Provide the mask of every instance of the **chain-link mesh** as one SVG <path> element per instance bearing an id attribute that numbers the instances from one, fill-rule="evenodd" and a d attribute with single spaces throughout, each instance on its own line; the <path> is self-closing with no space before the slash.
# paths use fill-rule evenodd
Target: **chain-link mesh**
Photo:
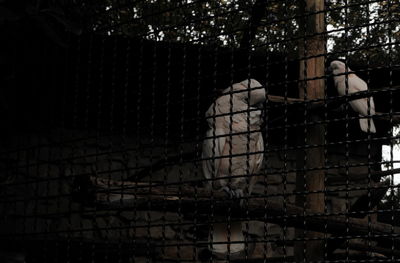
<path id="1" fill-rule="evenodd" d="M 22 1 L 18 3 L 0 0 L 0 27 L 3 31 L 1 70 L 0 116 L 2 120 L 0 162 L 0 262 L 336 262 L 396 262 L 400 260 L 399 136 L 400 46 L 400 5 L 398 1 L 336 0 L 332 1 L 312 0 L 293 1 L 255 0 L 109 1 Z"/>

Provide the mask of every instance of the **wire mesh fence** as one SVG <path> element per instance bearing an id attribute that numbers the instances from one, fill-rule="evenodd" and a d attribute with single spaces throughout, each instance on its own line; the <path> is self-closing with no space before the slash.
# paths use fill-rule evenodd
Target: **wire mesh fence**
<path id="1" fill-rule="evenodd" d="M 0 3 L 1 23 L 5 38 L 2 42 L 0 114 L 2 121 L 0 163 L 0 262 L 396 262 L 400 260 L 399 177 L 398 116 L 399 112 L 400 4 L 396 1 L 334 0 L 275 1 L 271 0 L 227 1 L 184 0 L 180 1 L 59 1 L 22 1 L 19 5 L 7 0 Z"/>

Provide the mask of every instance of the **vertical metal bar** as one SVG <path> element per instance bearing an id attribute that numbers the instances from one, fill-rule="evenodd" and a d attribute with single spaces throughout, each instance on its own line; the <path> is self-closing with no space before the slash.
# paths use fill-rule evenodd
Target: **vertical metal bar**
<path id="1" fill-rule="evenodd" d="M 74 86 L 73 109 L 72 123 L 72 127 L 76 129 L 78 126 L 78 109 L 79 105 L 78 101 L 79 95 L 80 80 L 82 57 L 81 51 L 82 47 L 82 38 L 78 36 L 77 41 L 77 46 L 75 70 Z M 67 232 L 68 230 L 67 237 L 67 263 L 73 260 L 75 251 L 72 247 L 70 231 L 71 233 L 74 229 L 75 231 L 72 219 L 72 202 L 68 202 L 68 223 Z M 71 151 L 70 156 L 74 157 L 76 153 L 76 148 L 72 142 L 71 147 Z M 72 178 L 76 173 L 72 164 L 69 168 L 70 172 L 69 173 Z"/>
<path id="2" fill-rule="evenodd" d="M 121 197 L 120 202 L 121 208 L 123 204 L 125 185 L 125 179 L 129 177 L 130 172 L 129 161 L 129 153 L 126 146 L 127 146 L 128 112 L 129 107 L 128 104 L 130 102 L 129 98 L 129 88 L 131 84 L 130 82 L 131 64 L 132 55 L 131 44 L 131 38 L 126 38 L 124 42 L 125 46 L 125 68 L 123 85 L 122 90 L 122 112 L 121 135 L 121 146 L 123 166 L 124 172 L 121 172 L 120 181 L 122 182 L 120 192 Z M 121 241 L 118 247 L 118 251 L 120 255 L 119 259 L 119 263 L 121 263 L 124 261 L 123 256 L 124 248 Z M 130 226 L 125 226 L 126 233 L 126 237 L 130 237 Z M 120 234 L 122 240 L 123 232 L 121 228 Z M 128 257 L 131 257 L 130 253 L 128 253 Z"/>
<path id="3" fill-rule="evenodd" d="M 323 156 L 325 170 L 324 171 L 324 210 L 323 214 L 326 216 L 328 213 L 333 212 L 328 210 L 328 201 L 327 197 L 329 193 L 328 190 L 328 185 L 327 181 L 328 177 L 329 159 L 328 155 L 329 151 L 328 146 L 328 129 L 330 122 L 328 118 L 328 100 L 327 102 L 328 94 L 328 79 L 325 70 L 324 80 L 325 78 L 324 85 L 324 96 L 323 100 L 324 106 L 324 117 L 323 119 L 325 124 L 324 127 L 324 137 L 323 135 L 324 140 L 323 144 L 324 158 Z M 324 226 L 323 239 L 323 254 L 322 261 L 330 260 L 328 258 L 327 246 L 328 248 L 328 225 L 326 222 Z M 328 46 L 327 48 L 328 38 L 327 29 L 325 26 L 324 33 L 324 66 L 327 62 Z M 324 14 L 323 12 L 324 20 L 324 24 L 327 25 L 327 16 L 328 16 L 326 8 L 327 6 L 327 0 L 324 0 Z"/>
<path id="4" fill-rule="evenodd" d="M 94 37 L 92 33 L 91 35 L 90 33 L 88 42 L 88 46 L 87 71 L 87 76 L 85 92 L 85 104 L 86 106 L 84 116 L 84 121 L 83 128 L 86 129 L 87 133 L 87 137 L 90 137 L 89 130 L 89 125 L 91 101 L 91 92 L 93 77 L 93 43 L 93 39 Z M 91 245 L 91 251 L 87 254 L 93 255 L 95 248 L 95 244 L 94 241 Z M 83 152 L 83 156 L 86 156 L 87 152 L 87 148 L 85 147 L 84 146 Z M 80 247 L 83 247 L 83 243 L 80 239 Z M 91 261 L 94 261 L 94 258 L 92 257 Z M 81 233 L 81 237 L 85 234 Z M 82 257 L 79 261 L 83 261 Z M 83 228 L 82 224 L 81 223 L 81 228 Z M 85 251 L 84 249 L 81 250 Z"/>
<path id="5" fill-rule="evenodd" d="M 389 196 L 388 198 L 391 203 L 390 209 L 391 211 L 391 255 L 390 260 L 395 262 L 395 256 L 394 254 L 395 246 L 394 229 L 396 212 L 395 211 L 395 198 L 396 194 L 399 197 L 400 188 L 394 188 L 394 174 L 392 173 L 389 178 Z M 394 169 L 394 156 L 393 151 L 394 147 L 393 142 L 394 129 L 393 116 L 393 105 L 394 107 L 393 98 L 393 94 L 392 90 L 389 93 L 389 113 L 390 133 L 391 137 L 389 142 L 390 152 L 389 169 Z M 392 53 L 393 55 L 392 40 L 393 35 L 392 28 L 392 23 L 388 23 L 388 36 L 389 68 L 389 87 L 391 90 L 393 86 L 393 62 Z M 388 16 L 391 20 L 392 16 L 392 0 L 387 0 L 387 8 Z"/>
<path id="6" fill-rule="evenodd" d="M 367 211 L 367 220 L 368 228 L 367 245 L 368 249 L 371 249 L 371 237 L 372 231 L 371 224 L 373 219 L 371 215 L 373 208 L 371 205 L 371 189 L 374 185 L 371 179 L 371 162 L 373 161 L 371 157 L 371 141 L 372 137 L 370 132 L 368 132 L 367 143 L 366 141 L 367 147 L 367 164 L 368 162 L 367 169 L 368 173 L 367 180 L 367 194 L 368 200 Z M 370 28 L 370 11 L 369 9 L 370 7 L 368 2 L 365 6 L 366 6 L 366 13 L 368 22 L 366 28 L 366 44 L 367 42 L 366 48 L 369 48 Z M 367 77 L 366 82 L 369 87 L 370 81 L 370 61 L 369 50 L 367 50 L 366 55 L 366 59 Z M 371 127 L 370 123 L 371 117 L 370 119 L 371 111 L 371 101 L 370 97 L 367 97 L 367 115 L 368 125 L 367 130 L 370 131 Z"/>
<path id="7" fill-rule="evenodd" d="M 289 133 L 288 127 L 290 126 L 288 118 L 288 99 L 287 101 L 288 95 L 288 56 L 285 56 L 284 61 L 284 103 L 284 134 L 283 149 L 284 153 L 283 162 L 283 171 L 282 176 L 283 190 L 282 194 L 283 200 L 283 212 L 286 216 L 287 212 L 287 187 L 288 165 L 288 131 Z M 284 223 L 283 224 L 283 234 L 282 232 L 283 238 L 283 261 L 287 261 L 286 235 L 287 237 L 287 221 L 285 217 L 283 219 Z M 288 38 L 288 31 L 287 24 L 285 24 L 283 35 L 285 40 Z M 284 11 L 287 15 L 289 10 L 288 7 L 288 2 L 289 1 L 285 0 L 283 4 L 284 4 Z M 288 52 L 287 46 L 287 42 L 283 42 L 283 52 L 286 53 Z"/>
<path id="8" fill-rule="evenodd" d="M 295 228 L 296 237 L 299 241 L 295 242 L 294 249 L 294 255 L 297 262 L 306 261 L 306 243 L 305 236 L 307 227 L 306 216 L 306 200 L 305 196 L 307 187 L 305 178 L 306 170 L 307 156 L 306 151 L 307 139 L 306 135 L 308 131 L 307 120 L 308 115 L 307 104 L 304 102 L 303 119 L 303 132 L 302 130 L 303 141 L 299 140 L 300 148 L 298 152 L 296 175 L 296 187 L 297 193 L 295 197 L 297 205 L 302 207 L 302 215 L 304 228 L 302 229 Z M 300 18 L 298 22 L 299 26 L 299 78 L 298 84 L 299 86 L 299 97 L 306 101 L 308 98 L 306 77 L 307 79 L 307 63 L 306 65 L 307 49 L 304 47 L 307 45 L 306 36 L 307 26 L 305 14 L 304 12 L 306 3 L 305 0 L 301 0 L 299 4 L 299 13 Z M 301 126 L 297 129 L 300 130 Z"/>
<path id="9" fill-rule="evenodd" d="M 101 119 L 103 116 L 103 112 L 102 107 L 103 109 L 104 78 L 105 56 L 105 36 L 100 36 L 101 41 L 99 45 L 100 50 L 99 59 L 98 85 L 97 96 L 97 103 L 96 107 L 97 113 L 96 120 L 97 118 L 96 127 L 96 141 L 94 167 L 93 173 L 95 177 L 95 186 L 97 183 L 99 168 L 98 166 L 100 149 L 101 127 L 102 123 Z M 92 263 L 96 262 L 96 255 L 97 257 L 96 248 L 96 244 L 92 244 L 92 253 L 91 257 L 93 262 Z M 97 210 L 95 207 L 94 214 L 94 221 L 95 223 L 94 228 L 98 227 L 97 220 Z"/>
<path id="10" fill-rule="evenodd" d="M 201 95 L 202 75 L 203 57 L 202 55 L 203 49 L 201 45 L 197 49 L 197 63 L 196 68 L 197 66 L 196 87 L 196 117 L 195 115 L 196 122 L 195 127 L 196 125 L 195 135 L 196 133 L 195 140 L 195 158 L 194 162 L 195 178 L 199 178 L 199 171 L 202 165 L 199 165 L 200 153 L 201 146 L 200 145 L 201 140 L 200 135 L 201 120 L 203 120 L 201 113 L 201 99 L 202 99 Z M 197 244 L 200 239 L 198 236 L 198 215 L 199 217 L 198 208 L 198 189 L 197 183 L 194 187 L 194 209 L 193 232 L 193 249 L 192 253 L 193 253 L 192 259 L 195 263 L 198 259 L 199 252 L 197 246 Z"/>
<path id="11" fill-rule="evenodd" d="M 45 204 L 46 204 L 44 209 L 40 203 L 39 207 L 39 215 L 45 215 L 49 214 L 49 208 L 51 203 L 50 185 L 50 180 L 51 175 L 50 170 L 51 169 L 50 162 L 50 157 L 52 152 L 50 145 L 46 145 L 48 146 L 43 146 L 42 152 L 44 156 L 48 155 L 46 159 L 42 161 L 39 154 L 37 157 L 39 175 L 38 178 L 43 178 L 44 182 L 41 184 L 44 184 L 44 192 L 41 192 L 37 203 L 42 197 Z M 48 256 L 49 256 L 48 242 L 49 222 L 48 220 L 44 220 L 44 227 L 40 228 L 39 232 L 43 232 L 43 243 L 42 248 L 43 258 L 43 262 L 49 262 Z M 52 57 L 54 54 L 54 47 L 50 47 L 44 50 L 43 57 Z M 47 63 L 43 68 L 43 73 L 44 77 L 48 75 L 50 70 L 52 75 L 53 75 Z M 53 86 L 51 81 L 53 79 L 50 77 L 47 85 Z M 48 131 L 44 133 L 46 137 L 50 137 L 50 133 Z M 55 109 L 46 108 L 51 111 Z M 40 169 L 41 166 L 44 169 Z M 44 164 L 41 162 L 45 162 Z"/>
<path id="12" fill-rule="evenodd" d="M 60 129 L 57 135 L 58 143 L 60 143 L 60 147 L 64 145 L 62 142 L 65 138 L 65 134 L 64 130 L 66 129 L 67 116 L 66 109 L 66 102 L 67 92 L 69 81 L 69 76 L 71 64 L 71 46 L 73 45 L 73 41 L 71 40 L 71 36 L 69 33 L 67 36 L 67 47 L 66 47 L 63 59 L 64 60 L 63 64 L 62 93 L 61 91 L 62 96 L 62 100 L 59 106 L 61 115 L 59 119 L 59 123 Z M 58 196 L 56 202 L 56 212 L 61 212 L 63 208 L 62 208 L 61 204 L 64 197 Z M 55 251 L 61 251 L 61 248 L 64 249 L 61 242 L 55 241 Z M 63 192 L 63 187 L 60 182 L 58 185 L 58 191 L 62 196 Z M 62 150 L 59 151 L 58 159 L 64 159 L 64 154 Z M 66 168 L 62 167 L 61 170 L 60 177 L 65 176 L 65 172 Z M 57 262 L 61 262 L 59 258 L 56 258 Z"/>
<path id="13" fill-rule="evenodd" d="M 153 174 L 153 166 L 155 154 L 154 155 L 155 135 L 155 118 L 156 110 L 155 112 L 156 102 L 156 94 L 158 67 L 157 58 L 158 60 L 158 52 L 159 52 L 157 44 L 157 36 L 154 35 L 154 40 L 152 49 L 151 82 L 151 93 L 150 95 L 151 99 L 150 106 L 151 110 L 150 115 L 150 135 L 149 148 L 150 154 L 149 152 L 150 169 L 148 182 L 149 184 L 149 191 L 152 192 Z M 146 255 L 146 261 L 147 263 L 151 262 L 151 253 L 150 249 L 152 245 L 151 244 L 151 228 L 152 216 L 151 209 L 152 211 L 151 204 L 151 194 L 148 197 L 148 202 L 147 219 L 146 217 L 147 223 L 147 237 L 146 244 L 147 248 Z"/>
<path id="14" fill-rule="evenodd" d="M 170 138 L 169 139 L 170 133 L 170 127 L 169 123 L 171 118 L 170 117 L 171 84 L 171 74 L 172 65 L 171 67 L 172 57 L 172 43 L 168 41 L 167 46 L 167 70 L 166 95 L 165 102 L 166 100 L 165 107 L 165 125 L 164 148 L 164 159 L 166 164 L 168 161 L 169 151 L 168 149 Z M 166 238 L 165 234 L 167 221 L 166 216 L 165 205 L 165 201 L 164 203 L 162 221 L 162 235 L 161 254 L 162 258 L 165 254 L 166 245 Z M 164 168 L 163 181 L 163 189 L 164 195 L 166 192 L 166 185 L 168 182 L 168 169 L 167 164 Z"/>
<path id="15" fill-rule="evenodd" d="M 250 178 L 255 175 L 252 173 L 250 165 L 250 156 L 255 153 L 250 151 L 251 137 L 251 133 L 252 133 L 250 125 L 251 125 L 250 121 L 251 107 L 250 103 L 252 87 L 251 88 L 252 66 L 252 50 L 253 46 L 251 37 L 249 37 L 248 49 L 247 56 L 247 80 L 248 78 L 247 96 L 248 100 L 246 112 L 246 120 L 247 124 L 246 125 L 247 129 L 246 134 L 246 162 L 245 177 L 244 199 L 243 205 L 245 209 L 245 223 L 244 221 L 245 227 L 244 231 L 245 251 L 244 249 L 245 255 L 245 260 L 248 260 L 249 254 L 249 246 L 248 244 L 250 240 L 249 235 L 249 197 L 250 193 L 249 190 L 250 182 Z M 250 35 L 251 30 L 250 27 L 248 31 Z"/>
<path id="16" fill-rule="evenodd" d="M 140 161 L 139 156 L 141 152 L 142 148 L 142 141 L 141 134 L 142 136 L 141 127 L 142 123 L 141 120 L 143 112 L 142 111 L 142 100 L 143 84 L 144 50 L 144 46 L 145 44 L 143 38 L 139 38 L 139 51 L 137 79 L 136 94 L 136 117 L 135 141 L 137 149 L 135 153 L 135 171 L 139 169 L 140 165 Z M 134 206 L 133 216 L 134 220 L 133 231 L 133 236 L 136 236 L 137 232 L 138 222 L 138 214 L 136 206 Z M 135 183 L 134 200 L 136 204 L 138 198 L 137 195 L 138 178 L 135 173 L 135 177 L 134 181 Z M 134 239 L 132 245 L 133 255 L 135 258 L 138 253 L 136 238 Z"/>
<path id="17" fill-rule="evenodd" d="M 233 81 L 234 65 L 234 50 L 231 50 L 231 55 L 230 76 L 229 99 L 229 137 L 228 141 L 229 153 L 228 162 L 229 160 L 228 173 L 229 178 L 228 181 L 228 186 L 232 185 L 232 170 L 233 162 L 232 158 L 233 154 L 232 142 L 233 138 L 233 115 L 236 114 L 233 103 L 234 90 L 233 89 L 234 79 Z M 226 222 L 227 221 L 226 229 L 227 231 L 227 251 L 226 259 L 229 263 L 231 259 L 231 246 L 233 245 L 232 240 L 232 220 L 231 216 L 232 212 L 232 204 L 230 203 L 228 207 Z M 225 152 L 222 152 L 221 155 L 225 155 Z M 218 173 L 217 172 L 218 176 L 223 176 Z M 233 198 L 231 196 L 231 201 Z M 217 218 L 220 220 L 222 218 Z M 221 161 L 222 163 L 222 158 Z"/>
<path id="18" fill-rule="evenodd" d="M 212 121 L 212 132 L 213 130 L 212 139 L 212 155 L 211 159 L 212 163 L 211 167 L 212 171 L 212 177 L 210 181 L 211 184 L 209 189 L 213 190 L 213 185 L 218 182 L 218 178 L 215 178 L 216 170 L 214 159 L 216 156 L 215 148 L 217 143 L 216 132 L 216 105 L 214 102 L 213 106 Z M 210 198 L 210 215 L 209 219 L 210 225 L 210 232 L 209 234 L 211 238 L 210 242 L 209 247 L 213 247 L 214 245 L 213 234 L 214 236 L 214 223 L 219 220 L 215 214 L 215 204 L 214 193 L 215 192 L 211 191 Z M 218 47 L 216 44 L 213 49 L 213 74 L 212 78 L 213 82 L 213 88 L 214 94 L 218 94 L 217 83 L 217 71 L 219 63 L 218 62 Z M 214 258 L 214 254 L 212 252 L 208 262 L 213 263 Z"/>
<path id="19" fill-rule="evenodd" d="M 271 70 L 270 65 L 271 61 L 270 54 L 270 49 L 266 48 L 265 57 L 266 66 L 265 73 L 265 86 L 266 100 L 263 106 L 264 112 L 263 117 L 263 121 L 265 126 L 264 131 L 265 136 L 264 139 L 264 166 L 262 171 L 262 175 L 264 186 L 264 203 L 263 230 L 264 230 L 263 237 L 263 260 L 265 263 L 268 262 L 268 245 L 270 242 L 268 236 L 268 225 L 267 221 L 268 215 L 267 216 L 268 202 L 269 197 L 268 194 L 268 177 L 267 179 L 268 167 L 267 168 L 270 151 L 269 153 L 269 138 L 270 140 L 269 131 L 269 120 L 270 122 L 269 114 L 269 110 L 270 102 L 268 98 L 269 93 L 270 81 L 270 72 Z M 266 43 L 270 42 L 269 38 L 270 34 L 267 33 L 266 38 Z M 268 12 L 267 15 L 268 18 Z"/>
<path id="20" fill-rule="evenodd" d="M 181 259 L 181 253 L 182 246 L 181 248 L 180 242 L 183 238 L 182 234 L 183 230 L 182 223 L 182 219 L 183 215 L 181 211 L 182 207 L 182 188 L 183 180 L 184 176 L 182 168 L 183 162 L 183 146 L 185 134 L 185 111 L 186 103 L 185 101 L 187 97 L 185 93 L 186 93 L 186 89 L 187 67 L 188 60 L 187 57 L 187 45 L 183 45 L 182 68 L 182 77 L 180 81 L 181 85 L 181 97 L 180 126 L 179 154 L 179 171 L 178 196 L 179 196 L 178 203 L 178 218 L 179 230 L 177 234 L 177 240 L 178 238 L 177 247 L 177 257 L 178 263 Z M 187 30 L 190 30 L 190 23 L 188 26 L 185 26 L 184 36 L 188 35 L 187 34 Z"/>
<path id="21" fill-rule="evenodd" d="M 109 111 L 108 119 L 109 117 L 108 128 L 109 126 L 108 147 L 107 145 L 108 151 L 107 157 L 108 165 L 108 188 L 111 189 L 111 179 L 114 179 L 112 175 L 114 173 L 113 168 L 112 152 L 114 151 L 114 138 L 115 136 L 114 117 L 117 82 L 116 84 L 117 67 L 118 57 L 118 48 L 119 42 L 117 36 L 113 36 L 113 38 L 109 40 L 111 48 L 110 47 L 111 68 L 111 72 L 110 76 L 111 80 L 110 87 L 111 89 Z M 107 248 L 111 247 L 110 242 L 113 235 L 118 231 L 108 231 L 108 228 L 106 226 L 106 244 Z M 115 253 L 111 255 L 108 248 L 106 251 L 106 262 L 109 258 L 116 257 Z M 105 218 L 106 225 L 112 226 L 111 215 Z M 110 193 L 107 197 L 108 201 L 110 201 Z"/>
<path id="22" fill-rule="evenodd" d="M 349 42 L 348 35 L 348 9 L 347 4 L 348 6 L 348 0 L 344 0 L 345 5 L 344 24 L 345 30 L 344 34 L 345 40 L 346 45 L 345 46 L 345 88 L 346 103 L 345 104 L 345 130 L 346 134 L 345 135 L 345 164 L 346 176 L 345 191 L 346 197 L 345 195 L 346 201 L 345 213 L 346 221 L 346 231 L 345 240 L 346 248 L 345 246 L 346 254 L 346 261 L 350 260 L 349 259 L 349 234 L 350 230 L 349 223 L 350 201 L 349 184 L 350 183 L 349 179 L 349 137 L 350 133 L 349 126 L 349 101 L 347 95 L 349 94 L 348 73 L 348 46 Z"/>

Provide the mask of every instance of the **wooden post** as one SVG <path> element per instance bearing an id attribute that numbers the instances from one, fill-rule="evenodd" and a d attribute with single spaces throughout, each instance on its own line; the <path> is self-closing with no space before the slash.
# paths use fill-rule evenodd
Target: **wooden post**
<path id="1" fill-rule="evenodd" d="M 324 79 L 315 79 L 313 78 L 323 77 L 325 72 L 324 68 L 325 40 L 323 33 L 325 30 L 324 13 L 315 13 L 324 10 L 324 0 L 304 0 L 303 5 L 301 8 L 303 18 L 300 21 L 300 32 L 304 33 L 304 38 L 300 40 L 299 46 L 300 70 L 299 95 L 306 100 L 319 99 L 324 99 L 325 84 Z M 323 124 L 313 124 L 307 126 L 306 135 L 306 146 L 309 145 L 317 146 L 306 150 L 306 162 L 297 162 L 302 164 L 306 169 L 311 169 L 324 167 L 325 163 L 324 155 L 325 129 Z M 298 190 L 313 191 L 324 191 L 324 183 L 325 171 L 321 169 L 317 170 L 307 171 L 304 173 L 298 173 L 297 182 Z M 296 261 L 308 261 L 323 260 L 324 253 L 322 241 L 307 241 L 304 254 L 304 246 L 303 242 L 298 242 L 295 246 L 295 253 Z M 317 213 L 323 213 L 325 208 L 324 193 L 307 193 L 304 198 L 298 197 L 297 204 L 305 202 L 305 209 Z M 304 231 L 296 230 L 297 237 L 312 238 L 323 238 L 325 234 L 309 231 L 303 236 Z M 307 123 L 321 121 L 321 116 L 314 112 L 307 112 Z M 306 187 L 304 190 L 304 183 Z"/>

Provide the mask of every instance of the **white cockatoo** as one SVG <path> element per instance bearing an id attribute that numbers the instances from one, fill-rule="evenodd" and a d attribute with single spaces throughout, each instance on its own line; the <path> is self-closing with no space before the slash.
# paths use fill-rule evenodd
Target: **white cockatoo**
<path id="1" fill-rule="evenodd" d="M 334 82 L 340 96 L 346 95 L 346 89 L 348 94 L 350 94 L 368 90 L 368 87 L 365 81 L 360 78 L 347 66 L 347 78 L 346 75 L 346 66 L 344 62 L 338 61 L 332 61 L 330 65 L 330 69 L 334 75 Z M 359 120 L 361 130 L 365 132 L 376 133 L 376 129 L 373 120 L 367 116 L 375 115 L 375 107 L 373 98 L 372 96 L 368 98 L 363 98 L 355 100 L 349 102 L 353 110 L 357 112 L 361 118 Z M 348 87 L 347 89 L 346 84 Z"/>
<path id="2" fill-rule="evenodd" d="M 216 190 L 223 190 L 231 197 L 241 197 L 245 195 L 250 195 L 257 178 L 256 174 L 260 171 L 263 159 L 263 152 L 264 148 L 262 134 L 260 130 L 262 122 L 262 113 L 260 109 L 254 106 L 260 106 L 266 99 L 265 90 L 259 82 L 253 79 L 249 79 L 233 85 L 223 91 L 223 95 L 216 100 L 209 108 L 206 114 L 209 129 L 206 134 L 207 138 L 203 141 L 203 169 L 204 175 L 207 179 L 211 179 L 209 186 Z M 244 238 L 241 222 L 232 222 L 228 231 L 228 224 L 224 223 L 217 223 L 213 224 L 213 229 L 212 236 L 209 237 L 210 249 L 214 254 L 225 255 L 229 252 L 232 255 L 237 255 L 245 249 Z M 231 244 L 212 244 L 216 242 L 230 242 L 238 242 Z M 230 238 L 227 237 L 230 231 Z"/>

